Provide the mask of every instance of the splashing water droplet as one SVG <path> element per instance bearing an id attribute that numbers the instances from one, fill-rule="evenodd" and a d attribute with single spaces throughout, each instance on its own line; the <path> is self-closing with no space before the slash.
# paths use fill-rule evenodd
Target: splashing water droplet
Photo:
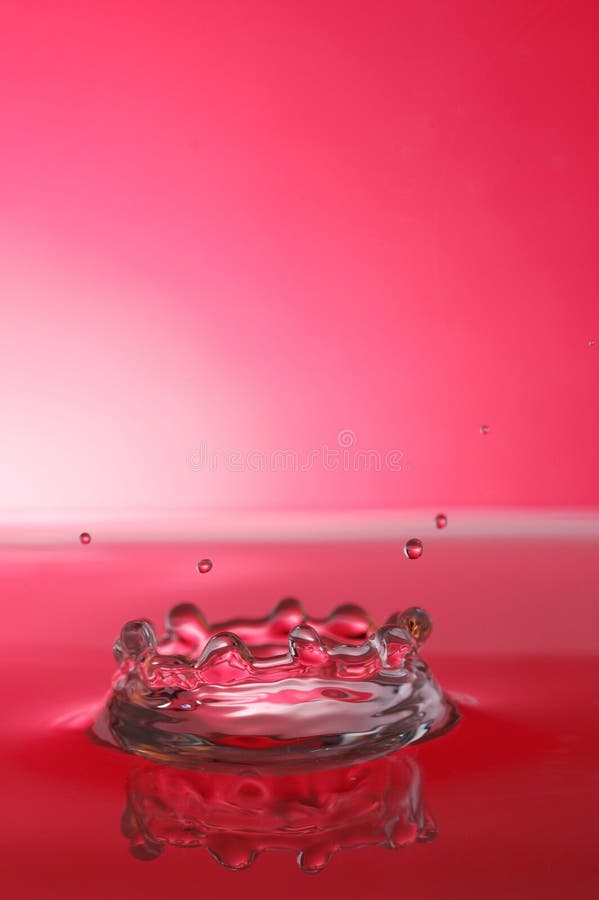
<path id="1" fill-rule="evenodd" d="M 317 632 L 311 625 L 299 625 L 294 627 L 289 634 L 289 650 L 292 656 L 305 663 L 324 664 L 327 658 L 327 653 Z"/>
<path id="2" fill-rule="evenodd" d="M 131 657 L 135 658 L 148 649 L 155 647 L 157 642 L 156 635 L 150 622 L 146 620 L 133 620 L 126 623 L 123 627 L 120 637 L 120 648 Z"/>
<path id="3" fill-rule="evenodd" d="M 197 569 L 201 574 L 205 574 L 209 572 L 212 568 L 213 564 L 211 560 L 206 558 L 199 561 L 197 565 Z"/>
<path id="4" fill-rule="evenodd" d="M 335 608 L 328 618 L 327 623 L 330 632 L 336 637 L 342 640 L 364 640 L 375 628 L 374 622 L 363 608 L 354 604 L 344 604 Z"/>
<path id="5" fill-rule="evenodd" d="M 322 871 L 329 864 L 333 851 L 327 847 L 317 845 L 303 850 L 298 854 L 297 861 L 299 868 L 306 873 L 314 874 Z"/>
<path id="6" fill-rule="evenodd" d="M 80 534 L 79 539 L 82 544 L 89 544 L 91 541 L 91 537 L 89 533 L 85 532 L 84 532 Z"/>
<path id="7" fill-rule="evenodd" d="M 447 516 L 444 514 L 438 514 L 435 518 L 436 527 L 439 529 L 445 528 L 447 524 Z"/>
<path id="8" fill-rule="evenodd" d="M 301 603 L 296 599 L 292 597 L 288 597 L 281 600 L 274 609 L 271 616 L 272 624 L 271 629 L 276 633 L 280 633 L 286 636 L 296 626 L 305 621 L 306 613 Z"/>
<path id="9" fill-rule="evenodd" d="M 490 430 L 490 426 L 486 424 L 482 424 L 484 425 L 480 425 L 480 431 L 481 435 L 486 435 L 488 434 Z"/>
<path id="10" fill-rule="evenodd" d="M 174 607 L 169 611 L 166 621 L 167 629 L 172 637 L 191 647 L 199 646 L 206 640 L 209 630 L 208 625 L 202 612 L 193 603 L 182 603 Z"/>
<path id="11" fill-rule="evenodd" d="M 376 631 L 376 640 L 381 649 L 381 657 L 384 667 L 389 669 L 400 668 L 403 666 L 405 658 L 413 649 L 414 643 L 410 634 L 402 627 L 398 627 L 394 625 L 386 625 Z"/>
<path id="12" fill-rule="evenodd" d="M 166 635 L 158 640 L 150 621 L 138 618 L 125 624 L 113 648 L 120 670 L 113 679 L 113 691 L 97 722 L 97 736 L 147 758 L 201 769 L 206 761 L 205 747 L 210 746 L 210 762 L 265 766 L 271 771 L 303 765 L 302 757 L 359 761 L 446 730 L 457 720 L 457 713 L 431 677 L 428 668 L 417 656 L 419 646 L 431 630 L 427 614 L 417 606 L 394 614 L 378 629 L 362 607 L 344 604 L 322 619 L 309 616 L 298 601 L 288 598 L 278 605 L 277 612 L 258 619 L 241 618 L 210 624 L 193 604 L 180 604 L 168 614 Z M 330 735 L 340 737 L 339 752 L 331 753 Z M 380 718 L 387 717 L 379 743 Z M 351 724 L 351 743 L 343 740 Z M 347 703 L 361 704 L 349 713 Z"/>
<path id="13" fill-rule="evenodd" d="M 414 638 L 420 644 L 427 640 L 432 630 L 432 623 L 427 611 L 419 607 L 410 607 L 402 612 L 398 618 L 398 624 Z"/>
<path id="14" fill-rule="evenodd" d="M 417 559 L 423 554 L 423 545 L 422 541 L 416 538 L 412 538 L 405 543 L 404 548 L 404 553 L 407 558 L 412 559 Z"/>

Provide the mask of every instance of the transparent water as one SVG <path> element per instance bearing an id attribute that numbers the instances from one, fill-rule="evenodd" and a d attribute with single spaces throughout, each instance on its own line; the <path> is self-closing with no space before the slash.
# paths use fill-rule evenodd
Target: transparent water
<path id="1" fill-rule="evenodd" d="M 94 722 L 91 732 L 100 740 L 157 761 L 187 768 L 227 767 L 234 771 L 250 764 L 275 774 L 346 765 L 373 758 L 445 732 L 459 720 L 456 709 L 438 686 L 420 652 L 432 629 L 429 615 L 419 607 L 395 612 L 378 628 L 363 608 L 350 604 L 339 605 L 324 618 L 312 618 L 298 600 L 285 597 L 267 617 L 233 619 L 211 624 L 194 603 L 177 604 L 166 616 L 166 634 L 158 639 L 154 626 L 146 619 L 126 622 L 112 649 L 118 666 L 111 695 Z"/>

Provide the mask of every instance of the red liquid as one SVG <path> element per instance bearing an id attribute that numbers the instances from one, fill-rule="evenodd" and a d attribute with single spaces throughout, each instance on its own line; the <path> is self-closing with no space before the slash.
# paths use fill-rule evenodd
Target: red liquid
<path id="1" fill-rule="evenodd" d="M 3 812 L 1 828 L 4 891 L 10 898 L 133 898 L 201 892 L 202 897 L 298 898 L 308 892 L 313 900 L 397 895 L 427 898 L 596 898 L 599 888 L 595 827 L 597 799 L 596 763 L 599 751 L 596 583 L 599 579 L 597 544 L 591 538 L 467 541 L 454 538 L 448 533 L 427 538 L 427 553 L 418 567 L 398 565 L 397 545 L 390 542 L 336 545 L 217 546 L 218 574 L 198 597 L 195 547 L 181 544 L 109 546 L 95 540 L 83 554 L 70 543 L 2 549 L 3 639 L 1 676 Z M 242 873 L 229 872 L 204 850 L 167 845 L 158 859 L 144 863 L 132 855 L 120 825 L 132 781 L 139 786 L 140 759 L 94 744 L 83 731 L 107 691 L 114 666 L 110 647 L 124 620 L 146 616 L 159 619 L 166 602 L 198 601 L 210 618 L 259 613 L 289 591 L 302 599 L 319 616 L 341 602 L 365 603 L 379 621 L 397 606 L 422 605 L 431 612 L 435 629 L 423 652 L 444 688 L 453 693 L 464 718 L 457 728 L 439 739 L 401 752 L 420 766 L 424 802 L 440 828 L 436 840 L 395 850 L 369 843 L 377 828 L 355 840 L 363 849 L 339 849 L 323 872 L 313 879 L 298 869 L 286 840 L 280 852 L 266 850 Z M 243 863 L 243 841 L 226 849 Z M 373 811 L 381 801 L 380 789 L 373 786 Z M 359 550 L 362 563 L 357 573 L 350 564 Z"/>

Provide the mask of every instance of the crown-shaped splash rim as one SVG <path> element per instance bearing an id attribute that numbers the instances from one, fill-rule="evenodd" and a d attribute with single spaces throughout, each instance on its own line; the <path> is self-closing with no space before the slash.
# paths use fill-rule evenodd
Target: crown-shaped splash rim
<path id="1" fill-rule="evenodd" d="M 401 670 L 408 656 L 414 655 L 431 633 L 431 621 L 425 610 L 415 607 L 393 614 L 382 627 L 376 628 L 372 619 L 361 607 L 349 604 L 337 607 L 326 619 L 311 618 L 296 599 L 285 599 L 278 604 L 269 616 L 258 620 L 240 619 L 209 625 L 199 608 L 189 602 L 172 608 L 166 619 L 166 635 L 159 640 L 151 623 L 145 619 L 127 622 L 114 645 L 114 655 L 124 674 L 136 666 L 141 679 L 150 687 L 184 691 L 193 690 L 204 684 L 233 684 L 274 681 L 284 678 L 315 676 L 359 681 Z"/>
<path id="2" fill-rule="evenodd" d="M 393 614 L 379 627 L 362 607 L 347 604 L 336 607 L 326 618 L 310 617 L 299 601 L 287 597 L 269 615 L 259 619 L 240 618 L 210 624 L 195 604 L 178 604 L 167 613 L 165 634 L 158 638 L 153 625 L 145 618 L 127 622 L 113 648 L 119 667 L 113 681 L 113 691 L 93 730 L 97 737 L 138 754 L 187 769 L 216 764 L 282 766 L 287 769 L 305 765 L 328 766 L 340 761 L 354 762 L 386 753 L 449 728 L 458 715 L 434 680 L 418 652 L 431 633 L 431 620 L 424 610 L 415 606 Z"/>

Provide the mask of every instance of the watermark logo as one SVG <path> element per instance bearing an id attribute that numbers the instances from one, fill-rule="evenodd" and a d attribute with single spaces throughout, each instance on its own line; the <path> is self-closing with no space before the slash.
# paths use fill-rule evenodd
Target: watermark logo
<path id="1" fill-rule="evenodd" d="M 323 444 L 318 447 L 300 451 L 293 449 L 275 449 L 269 452 L 255 448 L 245 451 L 209 447 L 204 441 L 198 447 L 191 449 L 187 455 L 187 464 L 193 471 L 262 472 L 307 472 L 317 469 L 326 471 L 363 472 L 399 471 L 408 469 L 409 465 L 402 465 L 403 451 L 397 448 L 385 451 L 359 448 L 356 433 L 350 429 L 343 429 L 337 434 L 336 445 Z"/>

